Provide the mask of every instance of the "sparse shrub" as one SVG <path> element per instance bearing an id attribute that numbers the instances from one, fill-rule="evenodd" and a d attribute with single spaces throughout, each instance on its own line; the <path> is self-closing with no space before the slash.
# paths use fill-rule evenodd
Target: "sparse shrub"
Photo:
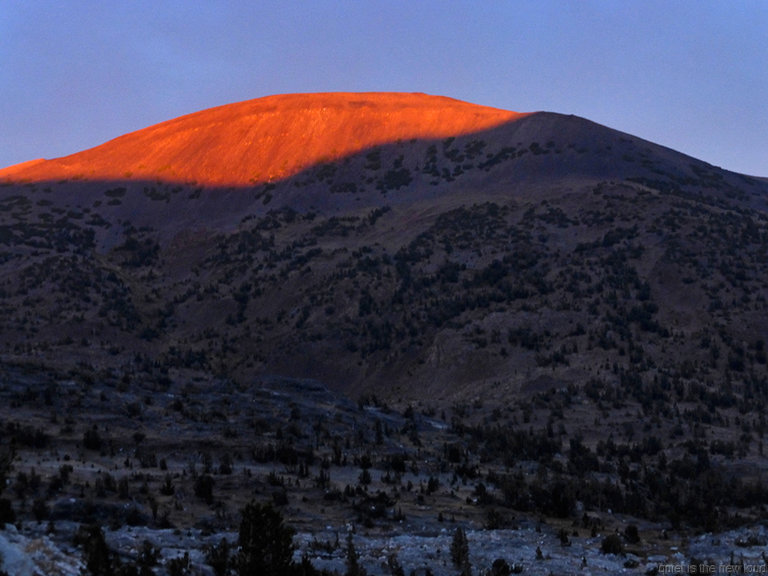
<path id="1" fill-rule="evenodd" d="M 501 558 L 497 558 L 493 563 L 490 571 L 489 576 L 508 576 L 512 573 L 512 569 L 509 565 L 505 560 Z"/>
<path id="2" fill-rule="evenodd" d="M 391 553 L 387 558 L 387 565 L 391 575 L 394 576 L 405 576 L 405 572 L 397 557 L 396 553 Z"/>
<path id="3" fill-rule="evenodd" d="M 142 574 L 146 571 L 143 569 L 158 565 L 160 550 L 153 545 L 150 541 L 145 539 L 143 540 L 141 548 L 138 555 L 138 563 L 142 568 Z"/>
<path id="4" fill-rule="evenodd" d="M 170 474 L 166 474 L 163 485 L 161 486 L 160 491 L 161 495 L 170 496 L 175 493 L 175 488 L 173 484 L 172 477 Z"/>
<path id="5" fill-rule="evenodd" d="M 10 474 L 12 462 L 15 456 L 13 449 L 8 449 L 1 453 L 0 454 L 0 495 L 6 486 L 8 474 Z"/>
<path id="6" fill-rule="evenodd" d="M 15 521 L 16 517 L 10 500 L 5 498 L 0 498 L 0 526 L 13 523 Z"/>
<path id="7" fill-rule="evenodd" d="M 232 465 L 232 456 L 226 452 L 222 455 L 218 469 L 218 473 L 223 475 L 227 475 L 231 474 L 233 470 Z"/>
<path id="8" fill-rule="evenodd" d="M 169 576 L 185 576 L 190 573 L 190 561 L 189 552 L 185 552 L 183 556 L 174 558 L 168 561 L 167 568 Z"/>
<path id="9" fill-rule="evenodd" d="M 440 484 L 438 478 L 434 476 L 430 476 L 428 480 L 426 491 L 428 495 L 436 492 L 439 488 Z"/>
<path id="10" fill-rule="evenodd" d="M 130 487 L 128 479 L 125 475 L 118 481 L 118 494 L 120 499 L 127 500 L 130 498 Z"/>
<path id="11" fill-rule="evenodd" d="M 213 492 L 214 480 L 209 474 L 200 475 L 195 481 L 194 488 L 195 495 L 209 505 L 213 504 Z"/>
<path id="12" fill-rule="evenodd" d="M 34 500 L 32 508 L 33 515 L 38 523 L 48 519 L 50 514 L 50 510 L 47 504 L 45 499 L 39 498 Z"/>
<path id="13" fill-rule="evenodd" d="M 358 479 L 359 484 L 363 486 L 367 486 L 371 483 L 372 479 L 371 475 L 368 469 L 363 469 L 360 473 Z"/>
<path id="14" fill-rule="evenodd" d="M 487 510 L 485 517 L 485 522 L 484 527 L 489 530 L 495 530 L 503 528 L 506 522 L 504 516 L 497 510 L 492 508 Z"/>
<path id="15" fill-rule="evenodd" d="M 612 554 L 619 555 L 624 553 L 624 548 L 623 543 L 621 537 L 617 534 L 610 534 L 603 539 L 601 543 L 601 552 L 604 554 Z"/>
<path id="16" fill-rule="evenodd" d="M 637 525 L 631 524 L 626 527 L 624 532 L 624 536 L 628 543 L 635 544 L 640 543 L 640 538 Z"/>
<path id="17" fill-rule="evenodd" d="M 83 444 L 84 448 L 97 451 L 101 449 L 102 445 L 102 440 L 98 431 L 95 424 L 93 427 L 85 431 L 83 438 Z"/>
<path id="18" fill-rule="evenodd" d="M 411 183 L 412 179 L 411 172 L 407 168 L 401 167 L 387 171 L 382 180 L 377 185 L 378 189 L 383 192 L 390 190 L 396 190 L 402 187 L 407 186 Z"/>
<path id="19" fill-rule="evenodd" d="M 205 550 L 205 556 L 207 564 L 212 567 L 215 575 L 218 576 L 225 576 L 229 573 L 230 559 L 230 543 L 224 538 L 222 538 L 219 544 L 210 546 Z"/>

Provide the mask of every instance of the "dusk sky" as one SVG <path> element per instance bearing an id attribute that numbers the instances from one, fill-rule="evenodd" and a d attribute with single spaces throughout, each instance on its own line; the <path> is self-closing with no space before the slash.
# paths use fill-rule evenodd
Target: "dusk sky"
<path id="1" fill-rule="evenodd" d="M 655 142 L 731 170 L 768 177 L 768 1 L 533 0 L 497 2 L 417 0 L 304 1 L 86 0 L 0 0 L 0 167 L 40 157 L 54 158 L 92 147 L 122 134 L 205 108 L 278 93 L 342 91 L 392 91 L 425 92 L 516 111 L 543 110 L 574 114 Z"/>

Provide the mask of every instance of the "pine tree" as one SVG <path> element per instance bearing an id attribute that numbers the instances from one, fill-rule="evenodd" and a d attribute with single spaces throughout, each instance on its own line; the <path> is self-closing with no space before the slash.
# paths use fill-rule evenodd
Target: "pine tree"
<path id="1" fill-rule="evenodd" d="M 12 463 L 15 456 L 15 452 L 13 448 L 9 448 L 0 453 L 0 495 L 7 484 L 7 478 L 11 471 Z M 10 500 L 6 498 L 0 498 L 0 528 L 7 523 L 13 523 L 15 520 L 15 514 Z"/>
<path id="2" fill-rule="evenodd" d="M 349 532 L 347 538 L 346 556 L 347 555 L 346 561 L 347 569 L 345 576 L 367 576 L 367 573 L 364 567 L 359 564 L 359 555 L 354 546 L 352 534 L 353 533 Z"/>
<path id="3" fill-rule="evenodd" d="M 229 573 L 230 559 L 230 543 L 224 538 L 222 538 L 219 544 L 210 546 L 206 550 L 206 561 L 213 569 L 215 576 L 225 576 Z"/>
<path id="4" fill-rule="evenodd" d="M 471 569 L 469 561 L 469 549 L 468 542 L 465 531 L 460 527 L 458 527 L 454 534 L 451 545 L 451 557 L 454 564 L 461 572 L 461 576 L 469 576 L 471 573 Z"/>
<path id="5" fill-rule="evenodd" d="M 283 519 L 281 513 L 273 508 L 271 504 L 262 504 L 251 502 L 243 509 L 239 532 L 238 544 L 239 548 L 235 561 L 237 572 L 240 576 L 251 576 L 255 575 L 270 576 L 287 576 L 291 574 L 293 569 L 292 559 L 294 550 L 293 537 L 294 532 L 292 528 L 283 524 Z"/>
<path id="6" fill-rule="evenodd" d="M 93 576 L 112 576 L 114 570 L 111 552 L 108 547 L 105 540 L 104 534 L 100 526 L 95 524 L 90 526 L 80 528 L 76 537 L 76 543 L 82 546 L 87 570 Z"/>

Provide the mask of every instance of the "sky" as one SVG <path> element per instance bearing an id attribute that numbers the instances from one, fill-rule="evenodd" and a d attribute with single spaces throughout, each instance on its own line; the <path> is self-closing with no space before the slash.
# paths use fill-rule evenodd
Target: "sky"
<path id="1" fill-rule="evenodd" d="M 205 108 L 279 93 L 345 91 L 391 91 L 424 92 L 520 112 L 545 110 L 577 115 L 680 151 L 726 169 L 768 177 L 768 0 L 509 0 L 505 1 L 411 0 L 206 0 L 0 0 L 0 167 L 41 157 L 54 158 L 90 148 L 120 135 Z"/>

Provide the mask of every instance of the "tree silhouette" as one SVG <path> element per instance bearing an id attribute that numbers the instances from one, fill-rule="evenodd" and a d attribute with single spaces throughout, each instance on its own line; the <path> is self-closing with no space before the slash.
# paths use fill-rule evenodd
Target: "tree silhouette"
<path id="1" fill-rule="evenodd" d="M 215 576 L 225 576 L 229 573 L 230 559 L 230 543 L 224 538 L 222 538 L 219 544 L 208 547 L 206 551 L 206 561 L 213 569 Z"/>
<path id="2" fill-rule="evenodd" d="M 468 542 L 465 531 L 460 527 L 458 527 L 455 532 L 452 541 L 450 550 L 453 563 L 460 570 L 462 576 L 468 576 L 471 572 L 469 560 L 469 549 Z"/>
<path id="3" fill-rule="evenodd" d="M 7 478 L 10 474 L 12 462 L 15 456 L 15 451 L 12 446 L 0 453 L 0 494 L 2 494 L 7 482 Z M 11 523 L 15 521 L 15 514 L 10 500 L 6 498 L 0 498 L 0 528 L 6 523 Z"/>
<path id="4" fill-rule="evenodd" d="M 99 525 L 94 524 L 89 526 L 82 526 L 79 530 L 76 536 L 76 544 L 82 546 L 87 570 L 93 576 L 112 576 L 114 569 L 112 558 L 112 554 L 106 543 L 103 531 Z"/>
<path id="5" fill-rule="evenodd" d="M 345 576 L 366 576 L 367 573 L 364 567 L 359 564 L 359 555 L 356 550 L 354 544 L 352 534 L 350 531 L 347 536 L 346 561 L 347 570 L 346 571 Z"/>
<path id="6" fill-rule="evenodd" d="M 281 513 L 273 508 L 271 504 L 263 504 L 251 502 L 243 509 L 239 532 L 238 544 L 239 548 L 235 561 L 237 573 L 241 576 L 261 575 L 266 576 L 289 576 L 293 571 L 293 564 L 292 560 L 294 549 L 293 538 L 294 530 L 288 526 L 284 525 Z"/>

